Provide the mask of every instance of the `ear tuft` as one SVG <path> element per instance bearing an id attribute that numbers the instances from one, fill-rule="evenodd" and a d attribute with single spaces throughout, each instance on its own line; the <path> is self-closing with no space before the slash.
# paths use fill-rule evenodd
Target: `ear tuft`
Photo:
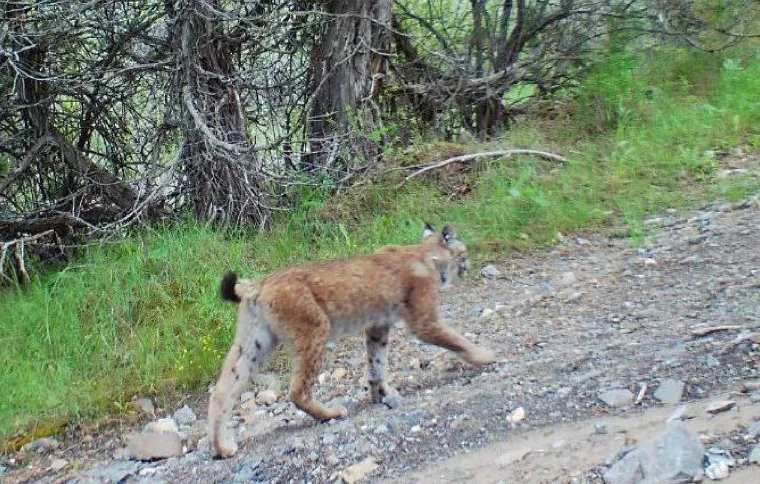
<path id="1" fill-rule="evenodd" d="M 444 242 L 448 242 L 452 240 L 455 236 L 455 233 L 453 229 L 449 225 L 445 225 L 442 231 L 442 238 Z"/>
<path id="2" fill-rule="evenodd" d="M 435 233 L 435 229 L 430 224 L 426 222 L 425 227 L 423 231 L 422 238 L 425 239 Z"/>

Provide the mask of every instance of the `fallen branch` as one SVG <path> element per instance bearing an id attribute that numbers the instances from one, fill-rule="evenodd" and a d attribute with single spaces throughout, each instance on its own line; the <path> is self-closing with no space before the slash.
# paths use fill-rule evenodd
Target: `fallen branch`
<path id="1" fill-rule="evenodd" d="M 728 331 L 739 330 L 743 328 L 742 326 L 732 325 L 723 325 L 721 326 L 705 327 L 693 329 L 691 333 L 693 337 L 699 337 L 708 335 L 717 332 L 724 331 Z"/>
<path id="2" fill-rule="evenodd" d="M 486 157 L 498 157 L 524 154 L 537 156 L 564 163 L 568 160 L 562 156 L 552 153 L 543 151 L 527 149 L 508 149 L 489 152 L 483 152 L 457 156 L 426 166 L 421 169 L 416 171 L 405 178 L 401 185 L 405 184 L 408 180 L 428 171 L 434 170 L 448 165 L 452 163 L 458 163 L 469 162 Z"/>
<path id="3" fill-rule="evenodd" d="M 33 235 L 19 238 L 5 242 L 0 245 L 0 277 L 7 280 L 13 284 L 13 280 L 5 274 L 4 268 L 8 250 L 13 247 L 17 266 L 19 272 L 18 276 L 23 284 L 28 283 L 30 279 L 25 267 L 24 258 L 24 244 L 41 238 L 54 232 L 52 229 Z"/>

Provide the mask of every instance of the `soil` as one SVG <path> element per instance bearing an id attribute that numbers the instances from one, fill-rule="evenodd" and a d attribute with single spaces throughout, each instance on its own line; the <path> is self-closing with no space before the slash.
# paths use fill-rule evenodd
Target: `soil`
<path id="1" fill-rule="evenodd" d="M 283 401 L 282 381 L 270 376 L 267 384 L 279 398 L 274 404 L 238 406 L 234 428 L 241 451 L 229 460 L 211 460 L 203 434 L 206 395 L 189 405 L 201 419 L 185 428 L 185 455 L 146 463 L 124 460 L 124 437 L 130 428 L 89 429 L 64 440 L 62 447 L 41 453 L 19 452 L 0 461 L 2 482 L 279 482 L 350 482 L 355 474 L 341 474 L 347 467 L 363 462 L 358 474 L 366 482 L 602 482 L 602 473 L 618 453 L 658 433 L 669 416 L 678 411 L 706 446 L 729 452 L 735 461 L 728 482 L 751 482 L 757 471 L 747 458 L 759 437 L 748 430 L 760 417 L 760 394 L 746 383 L 758 378 L 758 367 L 760 319 L 760 208 L 757 197 L 739 204 L 707 206 L 682 216 L 671 210 L 645 222 L 646 236 L 641 246 L 633 246 L 630 239 L 601 234 L 568 237 L 549 252 L 516 256 L 492 263 L 496 269 L 443 295 L 441 317 L 473 340 L 498 352 L 499 362 L 481 370 L 468 367 L 451 354 L 416 341 L 398 324 L 391 339 L 390 377 L 404 399 L 393 407 L 368 404 L 362 389 L 364 347 L 360 338 L 347 338 L 333 344 L 315 395 L 322 401 L 340 400 L 350 411 L 347 420 L 318 424 Z M 666 378 L 683 383 L 683 393 L 675 404 L 663 404 L 653 394 Z M 711 402 L 729 399 L 735 407 L 712 415 L 704 410 Z M 623 401 L 611 406 L 600 399 L 606 391 L 625 389 Z M 720 326 L 732 327 L 699 337 L 694 329 Z"/>

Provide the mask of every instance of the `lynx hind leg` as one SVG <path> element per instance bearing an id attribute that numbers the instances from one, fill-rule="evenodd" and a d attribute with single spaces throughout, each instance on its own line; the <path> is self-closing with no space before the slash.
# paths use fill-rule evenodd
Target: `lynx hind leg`
<path id="1" fill-rule="evenodd" d="M 244 301 L 239 305 L 237 331 L 233 344 L 224 361 L 222 371 L 210 401 L 208 413 L 209 427 L 209 439 L 212 449 L 212 456 L 226 458 L 235 454 L 237 447 L 232 437 L 228 435 L 226 427 L 233 407 L 238 400 L 242 391 L 254 373 L 259 371 L 276 343 L 276 339 L 266 321 L 260 318 L 258 307 L 252 302 Z"/>
<path id="2" fill-rule="evenodd" d="M 389 325 L 376 325 L 368 328 L 365 332 L 365 342 L 367 351 L 368 373 L 367 378 L 371 401 L 374 403 L 378 403 L 382 402 L 383 398 L 391 394 L 395 394 L 395 390 L 388 386 L 386 382 L 386 377 L 388 357 L 388 342 L 390 329 Z"/>
<path id="3" fill-rule="evenodd" d="M 291 341 L 294 357 L 294 367 L 290 385 L 290 398 L 294 405 L 317 420 L 322 421 L 344 418 L 348 415 L 344 407 L 327 407 L 313 399 L 312 390 L 318 374 L 321 368 L 330 331 L 330 322 L 324 312 L 316 302 L 309 291 L 292 291 L 289 296 L 298 300 L 298 309 L 297 314 L 289 314 L 291 320 L 287 326 L 291 328 Z M 296 305 L 290 305 L 291 309 Z"/>

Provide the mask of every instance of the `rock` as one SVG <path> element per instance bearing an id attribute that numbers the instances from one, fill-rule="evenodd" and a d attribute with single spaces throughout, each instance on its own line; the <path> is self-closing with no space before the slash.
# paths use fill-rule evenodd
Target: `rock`
<path id="1" fill-rule="evenodd" d="M 484 309 L 484 308 L 479 306 L 477 307 L 471 308 L 471 309 L 467 311 L 466 316 L 469 317 L 477 317 L 481 315 Z"/>
<path id="2" fill-rule="evenodd" d="M 264 405 L 269 406 L 273 404 L 277 401 L 278 397 L 277 393 L 272 390 L 263 390 L 258 393 L 257 398 L 258 402 Z"/>
<path id="3" fill-rule="evenodd" d="M 760 391 L 752 391 L 748 396 L 749 401 L 752 403 L 759 403 L 760 401 Z"/>
<path id="4" fill-rule="evenodd" d="M 760 421 L 756 421 L 748 427 L 747 432 L 747 434 L 751 437 L 755 438 L 759 436 L 760 436 Z"/>
<path id="5" fill-rule="evenodd" d="M 488 264 L 481 269 L 481 274 L 484 278 L 489 279 L 495 279 L 500 278 L 502 274 L 500 270 L 494 266 L 490 264 Z"/>
<path id="6" fill-rule="evenodd" d="M 523 407 L 518 407 L 511 412 L 507 418 L 508 421 L 514 424 L 519 422 L 525 419 L 526 413 Z"/>
<path id="7" fill-rule="evenodd" d="M 579 291 L 576 291 L 571 294 L 567 297 L 565 298 L 564 302 L 567 303 L 576 302 L 580 300 L 584 295 L 584 293 Z"/>
<path id="8" fill-rule="evenodd" d="M 332 372 L 331 377 L 332 381 L 338 381 L 342 380 L 348 375 L 348 371 L 344 368 L 337 368 Z"/>
<path id="9" fill-rule="evenodd" d="M 527 455 L 531 453 L 531 449 L 527 449 L 518 449 L 512 450 L 506 453 L 501 455 L 495 459 L 495 465 L 500 468 L 508 467 L 509 466 L 524 459 Z"/>
<path id="10" fill-rule="evenodd" d="M 629 484 L 647 482 L 688 482 L 703 475 L 703 466 L 704 449 L 697 436 L 680 422 L 666 424 L 665 430 L 659 435 L 627 453 L 620 460 L 613 464 L 603 476 L 606 484 Z"/>
<path id="11" fill-rule="evenodd" d="M 155 408 L 154 404 L 150 398 L 144 397 L 136 397 L 132 402 L 133 407 L 139 411 L 150 416 L 155 417 Z"/>
<path id="12" fill-rule="evenodd" d="M 369 474 L 374 471 L 379 467 L 373 458 L 368 458 L 345 469 L 339 474 L 339 478 L 346 484 L 353 484 L 359 482 Z"/>
<path id="13" fill-rule="evenodd" d="M 577 282 L 577 278 L 574 272 L 568 271 L 561 274 L 559 279 L 558 284 L 562 286 L 569 286 L 574 284 Z"/>
<path id="14" fill-rule="evenodd" d="M 24 445 L 22 449 L 26 452 L 35 452 L 39 454 L 45 454 L 60 447 L 60 442 L 52 437 L 44 437 L 32 441 Z"/>
<path id="15" fill-rule="evenodd" d="M 600 435 L 608 434 L 609 430 L 607 424 L 603 423 L 596 423 L 594 426 L 595 434 Z"/>
<path id="16" fill-rule="evenodd" d="M 232 478 L 232 483 L 248 483 L 255 482 L 256 473 L 255 470 L 260 466 L 264 459 L 262 455 L 253 453 L 255 454 L 248 454 L 238 470 Z"/>
<path id="17" fill-rule="evenodd" d="M 183 407 L 179 409 L 173 414 L 173 418 L 177 425 L 182 426 L 189 426 L 193 424 L 197 419 L 196 415 L 188 405 L 184 405 Z"/>
<path id="18" fill-rule="evenodd" d="M 96 467 L 83 472 L 77 475 L 76 482 L 117 483 L 124 482 L 128 477 L 136 474 L 140 466 L 138 462 L 118 461 L 107 466 L 101 467 Z"/>
<path id="19" fill-rule="evenodd" d="M 679 380 L 671 379 L 667 379 L 662 382 L 654 393 L 654 397 L 661 402 L 667 404 L 671 404 L 671 405 L 679 403 L 682 397 L 684 389 L 684 382 Z"/>
<path id="20" fill-rule="evenodd" d="M 417 433 L 421 432 L 421 426 L 419 425 L 415 425 L 410 428 L 410 433 Z"/>
<path id="21" fill-rule="evenodd" d="M 631 405 L 633 400 L 634 396 L 629 390 L 623 389 L 613 389 L 599 394 L 598 398 L 608 406 L 616 408 L 625 407 Z"/>
<path id="22" fill-rule="evenodd" d="M 747 380 L 743 382 L 742 383 L 742 391 L 745 392 L 751 392 L 755 391 L 760 390 L 760 380 Z"/>
<path id="23" fill-rule="evenodd" d="M 376 427 L 373 431 L 374 433 L 379 435 L 382 434 L 386 434 L 390 431 L 389 430 L 387 426 L 383 424 L 381 424 Z"/>
<path id="24" fill-rule="evenodd" d="M 756 464 L 760 464 L 760 444 L 756 445 L 755 445 L 749 453 L 748 457 L 748 461 L 751 463 Z"/>
<path id="25" fill-rule="evenodd" d="M 173 418 L 163 418 L 158 420 L 150 422 L 145 426 L 143 432 L 148 433 L 178 433 L 178 428 Z"/>
<path id="26" fill-rule="evenodd" d="M 183 452 L 181 439 L 178 433 L 162 432 L 147 432 L 149 433 L 131 434 L 127 436 L 127 446 L 129 453 L 131 459 L 135 460 L 148 461 L 175 456 L 181 456 Z"/>
<path id="27" fill-rule="evenodd" d="M 277 392 L 281 391 L 282 383 L 281 379 L 274 374 L 265 372 L 259 373 L 254 377 L 253 381 L 261 388 Z"/>
<path id="28" fill-rule="evenodd" d="M 714 480 L 720 480 L 724 479 L 728 477 L 730 473 L 728 463 L 725 461 L 720 461 L 711 464 L 705 469 L 705 473 L 709 479 Z"/>
<path id="29" fill-rule="evenodd" d="M 50 470 L 54 472 L 57 472 L 63 469 L 68 465 L 68 461 L 59 458 L 52 461 L 50 465 Z"/>
<path id="30" fill-rule="evenodd" d="M 254 392 L 249 391 L 245 391 L 247 392 L 242 393 L 240 399 L 241 403 L 245 403 L 254 399 L 255 395 Z"/>
<path id="31" fill-rule="evenodd" d="M 727 411 L 731 409 L 736 405 L 736 401 L 730 400 L 723 400 L 721 401 L 716 401 L 709 404 L 707 406 L 705 409 L 706 412 L 713 414 L 722 412 Z"/>
<path id="32" fill-rule="evenodd" d="M 651 258 L 645 258 L 643 261 L 643 265 L 646 267 L 653 267 L 657 265 L 657 263 L 655 259 Z"/>
<path id="33" fill-rule="evenodd" d="M 397 409 L 403 406 L 403 397 L 399 394 L 397 390 L 393 389 L 386 389 L 386 395 L 382 397 L 381 402 L 389 408 L 392 409 Z"/>

